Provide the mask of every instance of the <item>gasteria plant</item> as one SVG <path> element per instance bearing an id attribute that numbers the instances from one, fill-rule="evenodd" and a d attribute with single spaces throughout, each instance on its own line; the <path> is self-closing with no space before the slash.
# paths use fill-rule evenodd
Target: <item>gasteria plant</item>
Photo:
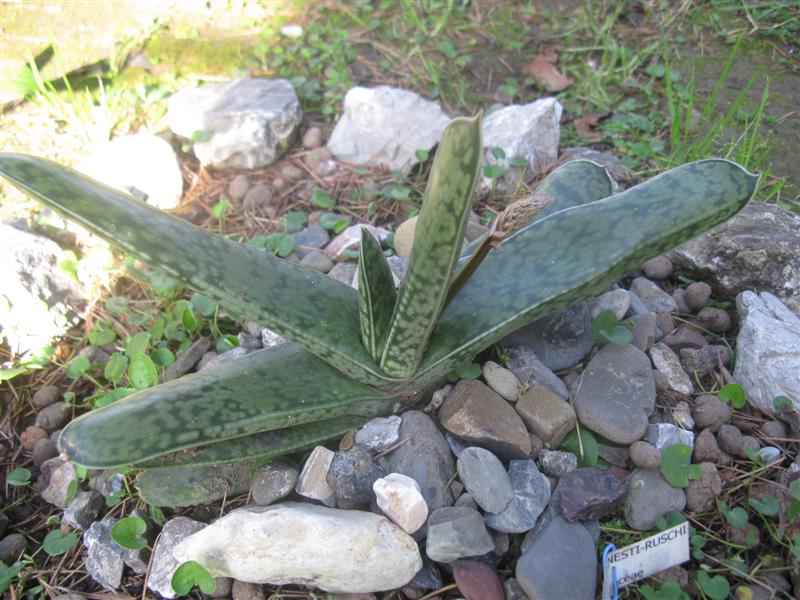
<path id="1" fill-rule="evenodd" d="M 734 216 L 753 195 L 759 178 L 730 161 L 711 159 L 683 165 L 614 196 L 606 169 L 589 161 L 568 162 L 553 172 L 537 188 L 536 195 L 551 202 L 526 226 L 495 242 L 481 250 L 482 261 L 469 260 L 474 249 L 460 250 L 481 155 L 480 118 L 456 118 L 449 124 L 439 145 L 425 193 L 407 273 L 397 291 L 379 243 L 364 231 L 361 243 L 358 292 L 326 276 L 214 234 L 52 162 L 23 154 L 3 154 L 0 172 L 21 190 L 124 250 L 226 306 L 293 341 L 143 391 L 75 419 L 62 432 L 59 447 L 75 463 L 96 469 L 129 465 L 149 471 L 151 481 L 179 480 L 199 466 L 266 459 L 334 438 L 374 416 L 395 412 L 510 332 L 550 312 L 599 293 L 641 263 Z"/>

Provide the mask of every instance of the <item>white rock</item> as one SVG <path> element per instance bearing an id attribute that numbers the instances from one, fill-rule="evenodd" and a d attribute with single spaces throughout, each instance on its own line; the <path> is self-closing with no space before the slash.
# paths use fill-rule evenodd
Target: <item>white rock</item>
<path id="1" fill-rule="evenodd" d="M 515 402 L 519 397 L 520 383 L 514 373 L 507 369 L 492 361 L 487 361 L 482 368 L 483 375 L 489 387 L 508 401 Z"/>
<path id="2" fill-rule="evenodd" d="M 383 452 L 398 442 L 401 419 L 400 415 L 392 415 L 388 417 L 377 417 L 367 422 L 362 428 L 357 431 L 355 439 L 356 443 L 364 444 L 371 451 L 377 453 Z"/>
<path id="3" fill-rule="evenodd" d="M 342 253 L 346 250 L 358 249 L 360 247 L 362 227 L 370 233 L 380 242 L 384 241 L 390 233 L 388 230 L 368 224 L 360 224 L 348 227 L 339 234 L 325 247 L 324 252 L 329 258 L 335 260 L 341 257 Z"/>
<path id="4" fill-rule="evenodd" d="M 384 517 L 367 512 L 335 509 L 299 503 L 284 503 L 266 507 L 246 507 L 228 514 L 206 528 L 182 541 L 173 552 L 179 561 L 194 560 L 206 567 L 213 575 L 231 577 L 243 581 L 277 585 L 300 584 L 340 593 L 362 593 L 394 589 L 406 585 L 423 565 L 415 541 Z"/>
<path id="5" fill-rule="evenodd" d="M 605 293 L 590 301 L 590 314 L 593 319 L 606 310 L 612 310 L 618 320 L 622 319 L 628 311 L 630 304 L 630 295 L 628 291 L 623 289 L 616 289 Z"/>
<path id="6" fill-rule="evenodd" d="M 322 446 L 317 446 L 310 454 L 298 478 L 295 490 L 298 494 L 321 502 L 327 506 L 335 506 L 335 495 L 327 482 L 327 474 L 334 456 L 334 452 Z"/>
<path id="7" fill-rule="evenodd" d="M 484 154 L 481 170 L 488 164 L 498 164 L 506 168 L 505 182 L 513 184 L 523 175 L 521 169 L 509 166 L 509 161 L 517 157 L 522 158 L 529 163 L 524 176 L 529 177 L 541 173 L 543 169 L 557 160 L 560 135 L 560 120 L 563 106 L 554 98 L 545 98 L 525 105 L 514 105 L 502 108 L 488 115 L 484 120 L 482 129 Z M 480 177 L 477 188 L 480 194 L 492 189 L 492 182 L 489 178 Z M 492 153 L 493 148 L 501 148 L 505 154 L 505 159 L 497 159 Z"/>
<path id="8" fill-rule="evenodd" d="M 747 290 L 737 296 L 736 303 L 741 322 L 736 345 L 737 356 L 733 378 L 745 388 L 748 403 L 774 414 L 773 398 L 782 395 L 793 400 L 795 410 L 800 412 L 800 319 L 782 302 L 775 296 L 766 292 L 758 294 Z"/>
<path id="9" fill-rule="evenodd" d="M 355 87 L 348 91 L 344 100 L 343 114 L 337 123 L 326 145 L 336 159 L 348 163 L 369 165 L 408 172 L 418 161 L 414 153 L 418 150 L 430 151 L 439 140 L 450 119 L 442 110 L 437 103 L 426 100 L 414 92 L 385 86 L 375 88 Z"/>
<path id="10" fill-rule="evenodd" d="M 93 148 L 90 153 L 78 166 L 78 170 L 101 182 L 142 199 L 161 209 L 171 209 L 177 207 L 181 199 L 183 188 L 183 181 L 178 161 L 170 144 L 158 136 L 140 133 L 135 135 L 124 135 Z"/>
<path id="11" fill-rule="evenodd" d="M 376 496 L 378 505 L 389 518 L 406 532 L 410 534 L 418 530 L 426 521 L 428 514 L 428 507 L 416 481 L 410 477 L 397 473 L 392 473 L 373 482 L 373 490 Z"/>
<path id="12" fill-rule="evenodd" d="M 273 163 L 288 146 L 302 118 L 302 111 L 293 87 L 284 79 L 243 78 L 180 91 L 171 97 L 168 104 L 168 120 L 171 131 L 189 140 L 197 132 L 211 133 L 210 139 L 194 142 L 193 147 L 196 156 L 203 164 L 220 168 L 239 168 L 254 169 Z"/>
<path id="13" fill-rule="evenodd" d="M 656 370 L 660 372 L 665 376 L 670 389 L 680 394 L 689 395 L 695 391 L 690 377 L 682 368 L 679 358 L 672 349 L 662 343 L 652 345 L 650 351 L 650 355 Z"/>

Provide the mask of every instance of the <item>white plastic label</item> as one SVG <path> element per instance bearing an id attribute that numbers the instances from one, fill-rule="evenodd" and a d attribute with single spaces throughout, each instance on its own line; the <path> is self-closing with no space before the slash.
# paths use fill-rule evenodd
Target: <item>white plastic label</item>
<path id="1" fill-rule="evenodd" d="M 690 539 L 688 522 L 684 522 L 670 529 L 663 531 L 641 541 L 608 553 L 607 563 L 604 567 L 604 579 L 603 598 L 611 598 L 613 587 L 612 567 L 616 570 L 616 579 L 620 588 L 682 563 L 690 559 Z"/>

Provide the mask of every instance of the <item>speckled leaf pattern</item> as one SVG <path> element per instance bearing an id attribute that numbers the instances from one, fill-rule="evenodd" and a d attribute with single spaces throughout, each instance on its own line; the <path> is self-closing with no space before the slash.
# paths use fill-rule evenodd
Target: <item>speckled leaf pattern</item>
<path id="1" fill-rule="evenodd" d="M 67 425 L 59 440 L 59 448 L 75 463 L 93 468 L 104 468 L 144 462 L 167 453 L 265 431 L 333 418 L 342 415 L 353 417 L 391 411 L 394 402 L 403 399 L 353 381 L 293 343 L 285 343 L 140 392 L 110 405 L 83 415 Z"/>
<path id="2" fill-rule="evenodd" d="M 341 437 L 350 430 L 360 427 L 371 417 L 381 415 L 388 408 L 384 402 L 377 402 L 367 408 L 374 408 L 376 414 L 353 417 L 344 416 L 272 431 L 264 432 L 168 454 L 142 463 L 135 464 L 133 468 L 146 470 L 171 466 L 193 465 L 197 466 L 218 464 L 255 459 L 266 461 Z"/>
<path id="3" fill-rule="evenodd" d="M 238 314 L 252 319 L 301 345 L 358 381 L 385 386 L 391 383 L 362 345 L 359 337 L 358 300 L 356 291 L 322 274 L 216 235 L 48 160 L 20 154 L 3 154 L 0 158 L 0 172 L 23 191 L 125 251 L 158 268 L 179 281 L 211 297 Z"/>
<path id="4" fill-rule="evenodd" d="M 417 377 L 410 387 L 423 387 L 511 332 L 544 315 L 602 292 L 644 261 L 667 251 L 731 217 L 749 201 L 756 189 L 758 178 L 729 160 L 709 159 L 677 167 L 617 195 L 555 213 L 514 234 L 496 250 L 490 253 L 442 315 L 433 333 Z"/>
<path id="5" fill-rule="evenodd" d="M 145 471 L 137 478 L 135 485 L 138 490 L 140 499 L 153 506 L 166 507 L 191 506 L 202 504 L 247 493 L 251 485 L 253 472 L 257 467 L 256 460 L 216 465 L 167 467 Z"/>
<path id="6" fill-rule="evenodd" d="M 418 222 L 408 268 L 399 292 L 381 361 L 381 367 L 392 378 L 410 378 L 417 368 L 444 303 L 453 269 L 459 257 L 471 200 L 480 165 L 481 131 L 480 117 L 470 119 L 459 118 L 452 121 L 443 134 L 429 177 Z"/>
<path id="7" fill-rule="evenodd" d="M 366 229 L 362 229 L 358 274 L 359 296 L 359 316 L 362 342 L 375 361 L 379 363 L 397 296 L 391 269 L 382 251 L 380 244 Z"/>

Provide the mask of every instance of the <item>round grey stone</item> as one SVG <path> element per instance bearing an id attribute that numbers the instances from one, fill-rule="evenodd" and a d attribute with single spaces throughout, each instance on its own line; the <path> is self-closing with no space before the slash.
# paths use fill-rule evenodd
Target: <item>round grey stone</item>
<path id="1" fill-rule="evenodd" d="M 650 280 L 640 277 L 633 280 L 631 286 L 630 291 L 637 296 L 645 307 L 647 311 L 656 313 L 677 312 L 677 306 L 674 299 L 667 293 Z"/>
<path id="2" fill-rule="evenodd" d="M 50 438 L 45 438 L 37 441 L 32 451 L 32 456 L 34 464 L 39 468 L 46 461 L 59 455 L 59 453 L 56 445 Z"/>
<path id="3" fill-rule="evenodd" d="M 37 390 L 32 397 L 32 403 L 36 408 L 41 409 L 52 404 L 53 404 L 61 399 L 61 393 L 58 387 L 53 385 L 45 386 Z"/>
<path id="4" fill-rule="evenodd" d="M 36 421 L 36 425 L 46 430 L 48 433 L 63 427 L 68 422 L 70 415 L 70 408 L 66 403 L 59 402 L 45 407 L 37 414 Z"/>
<path id="5" fill-rule="evenodd" d="M 244 198 L 250 188 L 250 180 L 246 174 L 238 174 L 229 182 L 228 189 L 228 195 L 233 200 L 240 200 Z"/>
<path id="6" fill-rule="evenodd" d="M 721 453 L 718 443 L 711 430 L 707 428 L 702 430 L 695 440 L 695 444 L 693 452 L 693 456 L 696 463 L 707 462 L 715 463 L 720 459 Z"/>
<path id="7" fill-rule="evenodd" d="M 486 512 L 495 514 L 504 511 L 514 495 L 509 477 L 499 459 L 490 451 L 477 447 L 470 447 L 462 451 L 457 460 L 457 470 L 462 483 L 478 505 Z"/>
<path id="8" fill-rule="evenodd" d="M 636 441 L 630 446 L 629 451 L 631 460 L 637 467 L 645 469 L 655 469 L 659 468 L 661 459 L 661 452 L 651 444 L 643 441 Z"/>
<path id="9" fill-rule="evenodd" d="M 290 465 L 280 462 L 275 462 L 261 468 L 254 474 L 251 490 L 251 500 L 258 505 L 265 506 L 286 497 L 293 491 L 299 475 L 298 470 Z"/>
<path id="10" fill-rule="evenodd" d="M 10 565 L 16 561 L 27 549 L 27 543 L 23 535 L 16 533 L 12 533 L 0 540 L 0 558 L 6 565 Z"/>
<path id="11" fill-rule="evenodd" d="M 653 528 L 657 519 L 667 513 L 674 511 L 682 511 L 686 504 L 686 496 L 681 489 L 674 488 L 664 479 L 659 471 L 638 469 L 628 478 L 628 493 L 625 503 L 624 513 L 627 524 L 632 528 L 639 531 L 646 531 Z"/>
<path id="12" fill-rule="evenodd" d="M 722 425 L 730 421 L 731 415 L 731 408 L 727 405 L 721 402 L 716 395 L 703 395 L 696 399 L 692 413 L 695 423 L 698 428 L 708 428 L 713 432 L 717 432 Z"/>
<path id="13" fill-rule="evenodd" d="M 673 265 L 671 261 L 665 256 L 657 256 L 647 261 L 640 266 L 642 270 L 648 278 L 656 280 L 666 279 L 672 273 Z"/>
<path id="14" fill-rule="evenodd" d="M 322 273 L 326 273 L 330 272 L 334 265 L 334 262 L 323 253 L 313 251 L 308 253 L 301 259 L 300 264 Z"/>
<path id="15" fill-rule="evenodd" d="M 787 431 L 785 426 L 780 421 L 772 420 L 766 422 L 760 426 L 759 430 L 762 435 L 768 438 L 787 438 Z"/>
<path id="16" fill-rule="evenodd" d="M 710 284 L 703 282 L 694 282 L 687 287 L 686 290 L 685 299 L 687 304 L 693 312 L 697 312 L 706 306 L 710 299 L 712 290 Z"/>
<path id="17" fill-rule="evenodd" d="M 708 462 L 700 463 L 702 474 L 700 478 L 689 481 L 689 485 L 686 491 L 686 506 L 690 511 L 697 512 L 705 512 L 713 509 L 716 505 L 716 501 L 723 489 L 721 477 L 715 465 Z"/>
<path id="18" fill-rule="evenodd" d="M 696 316 L 696 321 L 698 325 L 715 333 L 725 333 L 731 328 L 731 319 L 729 314 L 724 310 L 719 308 L 706 306 L 700 310 Z"/>
<path id="19" fill-rule="evenodd" d="M 494 543 L 485 526 L 480 514 L 476 510 L 463 506 L 458 507 L 443 507 L 432 512 L 428 520 L 428 529 L 426 543 L 426 552 L 429 558 L 438 562 L 451 562 L 460 558 L 485 554 L 494 550 Z"/>
<path id="20" fill-rule="evenodd" d="M 741 432 L 736 426 L 725 424 L 720 427 L 717 435 L 719 443 L 721 449 L 727 453 L 738 457 L 741 454 L 743 446 L 743 437 Z"/>
<path id="21" fill-rule="evenodd" d="M 269 205 L 273 197 L 273 191 L 271 187 L 261 184 L 257 184 L 248 190 L 243 200 L 243 208 L 248 212 L 262 211 L 269 217 L 275 217 L 275 208 Z"/>

